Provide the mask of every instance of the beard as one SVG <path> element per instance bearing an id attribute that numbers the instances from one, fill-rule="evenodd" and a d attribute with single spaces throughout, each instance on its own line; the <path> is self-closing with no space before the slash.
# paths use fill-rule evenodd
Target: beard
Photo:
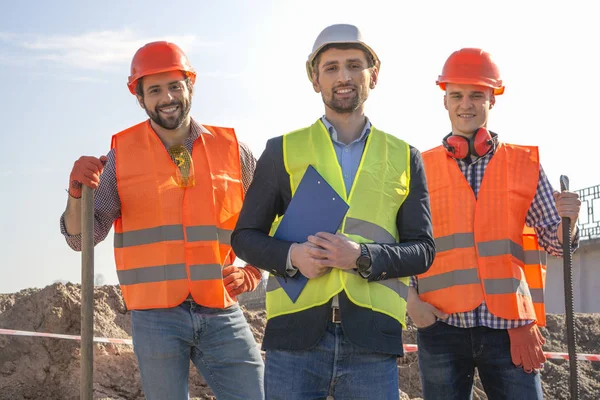
<path id="1" fill-rule="evenodd" d="M 355 87 L 351 87 L 354 89 L 354 96 L 347 98 L 341 99 L 336 97 L 334 92 L 342 87 L 347 87 L 349 86 L 341 86 L 341 87 L 334 88 L 330 91 L 331 95 L 327 97 L 322 91 L 322 98 L 324 103 L 327 107 L 340 114 L 351 113 L 355 111 L 366 101 L 367 97 L 367 93 L 362 91 Z"/>
<path id="2" fill-rule="evenodd" d="M 144 104 L 146 112 L 150 119 L 163 129 L 172 130 L 178 129 L 188 117 L 191 107 L 191 97 L 188 99 L 183 99 L 183 101 L 175 100 L 168 104 L 157 105 L 153 110 L 150 109 Z M 165 117 L 158 111 L 162 108 L 167 108 L 172 106 L 178 106 L 179 110 L 174 115 Z"/>

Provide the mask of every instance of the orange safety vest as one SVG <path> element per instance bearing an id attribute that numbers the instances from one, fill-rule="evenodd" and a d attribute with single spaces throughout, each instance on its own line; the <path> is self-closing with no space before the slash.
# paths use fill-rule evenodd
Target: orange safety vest
<path id="1" fill-rule="evenodd" d="M 239 146 L 233 129 L 205 126 L 212 134 L 202 134 L 193 144 L 192 159 L 195 178 L 195 186 L 183 188 L 176 184 L 177 167 L 160 139 L 146 121 L 114 135 L 111 147 L 115 150 L 117 185 L 121 206 L 121 215 L 115 222 L 114 250 L 118 276 L 123 296 L 128 309 L 133 310 L 174 307 L 182 302 L 191 294 L 195 302 L 207 307 L 225 308 L 235 303 L 224 288 L 222 277 L 222 266 L 233 262 L 235 257 L 230 244 L 230 237 L 239 216 L 243 200 Z"/>
<path id="2" fill-rule="evenodd" d="M 487 166 L 477 199 L 455 160 L 447 155 L 442 145 L 423 153 L 423 157 L 430 198 L 434 234 L 436 245 L 436 257 L 429 271 L 419 276 L 419 298 L 450 314 L 470 311 L 478 307 L 484 301 L 492 314 L 508 320 L 538 320 L 541 326 L 545 321 L 543 294 L 545 279 L 545 267 L 540 260 L 542 255 L 533 229 L 524 229 L 526 216 L 536 192 L 540 168 L 537 148 L 504 144 L 500 144 L 493 158 Z"/>

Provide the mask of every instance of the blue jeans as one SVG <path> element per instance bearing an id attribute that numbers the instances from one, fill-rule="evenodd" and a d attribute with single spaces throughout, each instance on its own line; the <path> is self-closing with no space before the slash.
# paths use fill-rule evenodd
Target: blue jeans
<path id="1" fill-rule="evenodd" d="M 355 346 L 346 339 L 341 326 L 330 322 L 322 339 L 315 347 L 302 351 L 267 350 L 265 365 L 265 394 L 267 400 L 307 400 L 325 399 L 330 395 L 336 400 L 353 399 L 399 400 L 398 372 L 395 355 L 377 353 Z"/>
<path id="2" fill-rule="evenodd" d="M 174 308 L 131 311 L 134 350 L 139 366 L 144 394 L 148 400 L 187 400 L 190 359 L 218 399 L 227 399 L 260 400 L 264 399 L 263 379 L 264 367 L 260 352 L 238 303 L 226 309 L 207 308 L 192 302 L 186 301 Z"/>
<path id="3" fill-rule="evenodd" d="M 437 320 L 431 327 L 419 329 L 417 333 L 418 355 L 424 400 L 463 400 L 472 398 L 474 371 L 476 367 L 489 400 L 530 400 L 543 399 L 541 384 L 539 373 L 527 373 L 521 368 L 515 366 L 511 360 L 509 336 L 506 330 L 483 327 L 469 328 L 458 328 Z"/>

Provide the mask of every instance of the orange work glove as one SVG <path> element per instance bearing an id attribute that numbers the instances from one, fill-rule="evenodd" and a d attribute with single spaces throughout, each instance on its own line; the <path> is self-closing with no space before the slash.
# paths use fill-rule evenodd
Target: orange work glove
<path id="1" fill-rule="evenodd" d="M 542 349 L 543 344 L 545 344 L 545 340 L 542 335 L 536 323 L 532 323 L 513 329 L 508 329 L 508 333 L 510 338 L 511 352 L 512 362 L 518 367 L 522 366 L 525 372 L 530 373 L 541 368 L 546 359 Z"/>
<path id="2" fill-rule="evenodd" d="M 82 156 L 75 162 L 70 175 L 69 187 L 68 191 L 70 196 L 76 198 L 81 198 L 82 189 L 82 185 L 86 185 L 94 189 L 98 187 L 100 180 L 100 176 L 107 161 L 107 157 L 105 155 L 98 158 L 90 156 Z"/>
<path id="3" fill-rule="evenodd" d="M 232 265 L 223 268 L 222 274 L 224 286 L 231 297 L 233 298 L 242 293 L 254 290 L 262 278 L 262 275 L 260 271 L 251 265 L 247 265 L 242 268 Z"/>

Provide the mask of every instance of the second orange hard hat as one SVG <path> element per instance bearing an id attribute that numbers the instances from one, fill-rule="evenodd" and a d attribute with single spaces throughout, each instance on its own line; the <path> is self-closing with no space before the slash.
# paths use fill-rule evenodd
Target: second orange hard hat
<path id="1" fill-rule="evenodd" d="M 504 89 L 498 68 L 491 58 L 489 53 L 477 48 L 464 48 L 453 52 L 446 61 L 441 74 L 435 83 L 444 91 L 447 83 L 468 84 L 478 85 L 493 88 L 495 95 L 500 95 L 504 93 Z"/>
<path id="2" fill-rule="evenodd" d="M 176 44 L 164 41 L 159 41 L 146 44 L 137 51 L 132 59 L 131 70 L 127 85 L 132 94 L 136 94 L 135 89 L 138 80 L 143 77 L 148 75 L 171 71 L 181 70 L 191 79 L 193 84 L 195 82 L 196 74 L 185 54 Z"/>

